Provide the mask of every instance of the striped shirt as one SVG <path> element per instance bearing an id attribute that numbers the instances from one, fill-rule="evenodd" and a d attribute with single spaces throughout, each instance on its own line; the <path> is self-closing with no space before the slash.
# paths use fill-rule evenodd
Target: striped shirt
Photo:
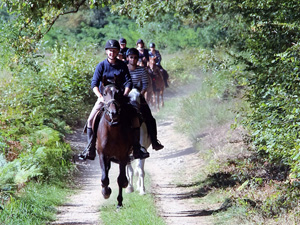
<path id="1" fill-rule="evenodd" d="M 139 91 L 146 90 L 147 90 L 148 86 L 148 74 L 144 67 L 138 66 L 137 66 L 135 70 L 129 70 L 131 77 L 133 85 L 133 87 L 138 89 Z"/>

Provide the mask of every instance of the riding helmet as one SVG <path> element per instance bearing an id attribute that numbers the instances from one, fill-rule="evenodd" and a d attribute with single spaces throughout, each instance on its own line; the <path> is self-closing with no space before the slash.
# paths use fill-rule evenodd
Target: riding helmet
<path id="1" fill-rule="evenodd" d="M 142 39 L 138 39 L 138 42 L 137 40 L 136 45 L 138 45 L 140 43 L 144 45 L 144 43 Z"/>
<path id="2" fill-rule="evenodd" d="M 119 41 L 120 44 L 126 44 L 127 42 L 125 38 L 120 38 Z"/>
<path id="3" fill-rule="evenodd" d="M 108 40 L 106 43 L 105 47 L 105 51 L 107 49 L 116 49 L 120 50 L 120 45 L 118 41 L 116 40 Z"/>
<path id="4" fill-rule="evenodd" d="M 150 43 L 149 46 L 151 48 L 155 48 L 155 44 L 154 43 Z"/>
<path id="5" fill-rule="evenodd" d="M 128 49 L 126 53 L 126 57 L 128 57 L 130 55 L 135 55 L 139 56 L 139 53 L 137 49 L 135 48 L 131 48 L 129 49 Z"/>

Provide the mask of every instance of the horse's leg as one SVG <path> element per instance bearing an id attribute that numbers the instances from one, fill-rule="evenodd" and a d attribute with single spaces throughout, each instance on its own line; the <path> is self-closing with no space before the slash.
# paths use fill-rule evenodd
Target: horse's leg
<path id="1" fill-rule="evenodd" d="M 128 181 L 126 175 L 126 166 L 127 162 L 120 162 L 119 167 L 119 175 L 117 180 L 119 188 L 119 193 L 117 198 L 118 202 L 118 208 L 121 207 L 122 207 L 122 203 L 123 199 L 122 194 L 122 189 L 127 187 L 128 185 Z"/>
<path id="2" fill-rule="evenodd" d="M 156 101 L 155 100 L 156 96 L 155 98 L 155 92 L 153 90 L 152 97 L 152 102 L 154 110 L 156 107 L 155 103 Z"/>
<path id="3" fill-rule="evenodd" d="M 134 191 L 133 182 L 133 171 L 134 173 L 133 168 L 131 162 L 129 162 L 126 167 L 126 173 L 128 181 L 128 187 L 126 189 L 126 193 L 132 193 Z"/>
<path id="4" fill-rule="evenodd" d="M 164 100 L 163 93 L 164 95 L 164 90 L 162 90 L 161 93 L 161 104 L 162 102 L 161 106 L 164 107 Z"/>
<path id="5" fill-rule="evenodd" d="M 153 96 L 154 108 L 157 112 L 158 109 L 157 100 L 157 92 L 154 92 Z"/>
<path id="6" fill-rule="evenodd" d="M 110 160 L 108 159 L 101 153 L 102 154 L 99 154 L 100 165 L 102 174 L 101 180 L 102 186 L 102 194 L 105 199 L 108 199 L 110 196 L 111 192 L 112 192 L 110 187 L 108 186 L 109 184 L 109 179 L 108 174 L 111 164 Z"/>
<path id="7" fill-rule="evenodd" d="M 160 107 L 160 91 L 158 91 L 156 96 L 157 106 L 157 111 L 159 111 Z"/>
<path id="8" fill-rule="evenodd" d="M 144 195 L 145 193 L 144 179 L 145 173 L 144 169 L 145 159 L 139 159 L 136 166 L 136 169 L 138 177 L 137 185 L 137 189 L 140 193 L 140 195 Z"/>

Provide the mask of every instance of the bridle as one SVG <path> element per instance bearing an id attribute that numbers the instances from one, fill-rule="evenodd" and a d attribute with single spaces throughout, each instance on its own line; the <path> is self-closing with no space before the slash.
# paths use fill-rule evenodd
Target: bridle
<path id="1" fill-rule="evenodd" d="M 108 115 L 109 119 L 109 120 L 105 117 L 104 117 L 110 126 L 116 125 L 120 122 L 119 119 L 120 114 L 121 110 L 120 104 L 117 100 L 113 99 L 112 99 L 105 103 L 104 108 L 105 115 Z M 111 109 L 111 105 L 114 105 L 116 110 L 114 113 Z M 116 115 L 117 115 L 117 117 L 113 116 Z"/>
<path id="2" fill-rule="evenodd" d="M 120 121 L 121 106 L 119 102 L 114 98 L 111 99 L 104 103 L 104 112 L 108 117 L 108 118 L 104 116 L 105 120 L 107 121 L 110 126 L 117 125 Z M 115 87 L 114 85 L 110 84 L 107 88 L 111 87 Z M 111 106 L 113 105 L 114 107 Z M 114 97 L 113 95 L 112 97 Z"/>

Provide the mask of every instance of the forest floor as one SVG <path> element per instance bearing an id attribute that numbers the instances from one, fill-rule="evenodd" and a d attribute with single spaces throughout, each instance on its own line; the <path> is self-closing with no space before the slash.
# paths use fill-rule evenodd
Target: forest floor
<path id="1" fill-rule="evenodd" d="M 199 157 L 200 153 L 193 148 L 193 143 L 185 136 L 177 132 L 174 127 L 174 118 L 170 115 L 168 118 L 158 121 L 158 137 L 165 148 L 159 151 L 155 151 L 149 148 L 150 158 L 146 159 L 145 166 L 146 176 L 150 175 L 151 183 L 151 187 L 145 192 L 150 193 L 154 196 L 159 215 L 165 220 L 166 224 L 199 224 L 204 225 L 209 224 L 213 224 L 212 214 L 221 208 L 222 202 L 215 204 L 196 202 L 197 190 L 194 185 L 177 185 L 180 184 L 192 184 L 195 180 L 195 175 L 208 163 L 203 157 Z M 70 196 L 69 201 L 58 209 L 57 220 L 51 224 L 101 224 L 100 217 L 100 211 L 106 200 L 101 196 L 101 176 L 98 155 L 95 161 L 76 162 L 78 170 L 76 178 L 77 187 L 74 195 Z M 233 135 L 231 134 L 229 139 L 227 134 L 230 130 L 230 124 L 209 130 L 205 132 L 202 140 L 204 145 L 218 144 L 222 145 L 230 143 L 238 143 L 241 141 L 230 141 L 232 138 L 240 140 L 239 134 Z M 66 138 L 71 146 L 79 152 L 86 146 L 86 136 L 81 133 L 83 129 L 78 129 L 71 135 Z M 116 191 L 117 187 L 116 176 L 117 178 L 118 168 L 116 164 L 112 164 L 110 175 L 110 181 L 112 189 Z M 214 140 L 219 137 L 219 141 Z M 219 157 L 224 158 L 221 154 Z M 126 198 L 126 193 L 123 197 Z M 168 93 L 170 95 L 175 93 Z"/>

